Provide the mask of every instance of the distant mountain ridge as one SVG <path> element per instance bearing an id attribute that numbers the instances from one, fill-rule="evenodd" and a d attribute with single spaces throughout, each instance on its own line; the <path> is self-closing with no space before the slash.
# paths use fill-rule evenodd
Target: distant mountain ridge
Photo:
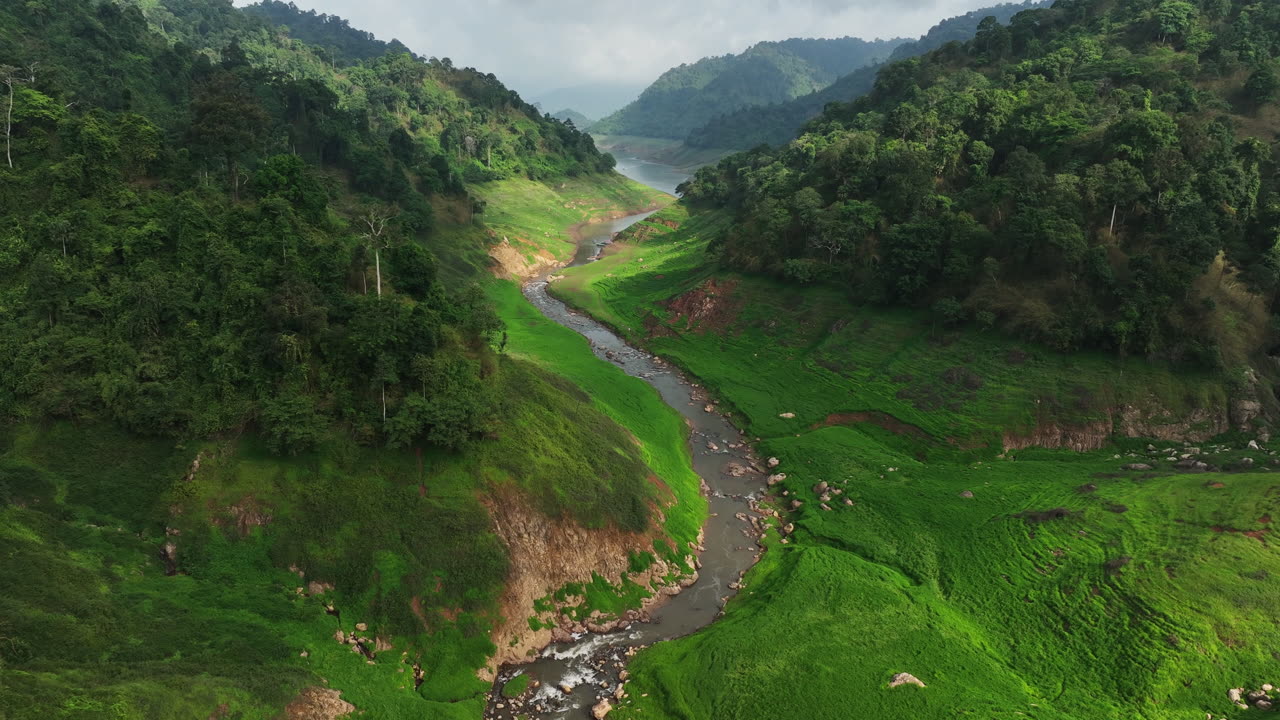
<path id="1" fill-rule="evenodd" d="M 791 39 L 783 41 L 758 43 L 740 54 L 710 57 L 670 69 L 642 93 L 639 99 L 595 125 L 593 131 L 602 134 L 640 136 L 683 140 L 689 133 L 728 111 L 751 106 L 781 103 L 820 90 L 853 70 L 886 60 L 903 39 L 865 41 L 859 38 L 846 37 L 835 39 Z"/>
<path id="2" fill-rule="evenodd" d="M 596 122 L 582 113 L 570 108 L 566 108 L 550 114 L 553 118 L 567 123 L 571 122 L 577 129 L 584 130 Z"/>
<path id="3" fill-rule="evenodd" d="M 939 22 L 918 40 L 905 42 L 897 46 L 885 62 L 859 68 L 817 91 L 782 103 L 751 105 L 718 115 L 704 125 L 690 131 L 682 140 L 691 147 L 745 150 L 762 144 L 781 145 L 793 139 L 805 122 L 819 114 L 827 104 L 834 102 L 848 102 L 869 92 L 874 86 L 877 75 L 884 64 L 926 54 L 951 42 L 967 42 L 974 37 L 982 20 L 992 16 L 1005 25 L 1020 11 L 1051 6 L 1053 0 L 1028 0 L 1022 3 L 1012 3 L 983 8 Z"/>
<path id="4" fill-rule="evenodd" d="M 561 108 L 572 109 L 594 119 L 600 119 L 617 111 L 636 99 L 644 89 L 644 85 L 637 85 L 610 83 L 591 83 L 525 94 L 530 100 L 540 105 L 547 111 L 553 111 Z"/>

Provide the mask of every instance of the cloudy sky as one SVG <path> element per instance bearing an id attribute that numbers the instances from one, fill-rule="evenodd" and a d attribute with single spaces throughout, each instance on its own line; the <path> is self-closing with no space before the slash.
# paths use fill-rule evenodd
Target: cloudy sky
<path id="1" fill-rule="evenodd" d="M 920 35 L 940 19 L 996 4 L 1000 0 L 642 0 L 333 0 L 294 0 L 299 7 L 338 15 L 384 39 L 397 38 L 421 55 L 453 58 L 454 62 L 491 72 L 522 93 L 532 97 L 550 89 L 586 84 L 646 85 L 667 68 L 706 56 L 740 51 L 757 41 L 802 37 L 836 37 L 848 35 L 866 38 Z"/>

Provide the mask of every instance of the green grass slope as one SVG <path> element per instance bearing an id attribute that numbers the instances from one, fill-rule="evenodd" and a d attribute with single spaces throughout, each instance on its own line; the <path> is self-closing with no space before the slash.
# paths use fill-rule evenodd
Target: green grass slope
<path id="1" fill-rule="evenodd" d="M 1164 409 L 1155 426 L 1192 428 L 1196 410 L 1225 403 L 1230 379 L 1090 354 L 1063 355 L 990 333 L 943 331 L 916 314 L 871 312 L 824 290 L 791 290 L 770 281 L 719 272 L 706 250 L 727 219 L 677 207 L 654 216 L 602 261 L 570 270 L 555 292 L 692 371 L 720 396 L 788 477 L 774 489 L 794 534 L 776 537 L 723 619 L 691 637 L 652 647 L 633 660 L 627 699 L 611 718 L 715 718 L 759 715 L 781 718 L 1089 718 L 1120 717 L 1175 718 L 1233 713 L 1226 689 L 1273 682 L 1275 629 L 1270 613 L 1280 561 L 1269 534 L 1276 501 L 1274 474 L 1181 473 L 1137 441 L 1088 454 L 1043 450 L 1001 451 L 1002 437 L 1039 426 L 1106 421 L 1105 406 L 1142 401 Z M 1199 457 L 1220 468 L 1262 468 L 1276 460 L 1227 437 L 1221 445 L 1202 445 Z M 928 686 L 887 688 L 892 676 L 912 672 Z M 1134 461 L 1155 465 L 1151 473 L 1120 470 Z"/>
<path id="2" fill-rule="evenodd" d="M 514 484 L 543 512 L 591 527 L 644 528 L 658 495 L 648 476 L 657 471 L 691 503 L 666 519 L 670 531 L 690 540 L 698 530 L 697 486 L 675 441 L 681 429 L 642 388 L 616 388 L 611 406 L 617 416 L 649 411 L 625 430 L 564 378 L 508 357 L 497 368 L 505 405 L 493 439 L 464 454 L 368 449 L 336 434 L 315 453 L 286 459 L 273 454 L 252 436 L 185 446 L 128 435 L 101 425 L 23 426 L 13 429 L 0 463 L 0 532 L 8 549 L 0 563 L 4 584 L 0 653 L 0 702 L 15 718 L 36 717 L 53 708 L 100 707 L 107 717 L 182 717 L 226 703 L 251 717 L 273 717 L 300 687 L 327 683 L 360 709 L 382 717 L 419 717 L 444 710 L 432 703 L 462 703 L 442 717 L 476 717 L 475 699 L 489 688 L 474 676 L 494 649 L 488 638 L 508 566 L 480 497 Z M 351 632 L 359 621 L 395 646 L 372 665 L 332 638 L 336 629 Z M 160 550 L 167 541 L 176 545 L 176 576 L 169 577 Z M 305 597 L 294 590 L 315 580 L 330 587 L 323 597 Z M 170 696 L 190 682 L 202 690 L 181 702 Z M 424 684 L 414 693 L 411 664 L 426 668 Z M 597 368 L 578 367 L 579 375 L 613 369 L 596 360 Z M 638 409 L 626 403 L 634 394 L 651 403 Z M 643 431 L 644 450 L 633 441 L 633 427 Z M 337 606 L 341 617 L 326 616 L 324 602 Z M 200 469 L 186 472 L 199 451 Z"/>

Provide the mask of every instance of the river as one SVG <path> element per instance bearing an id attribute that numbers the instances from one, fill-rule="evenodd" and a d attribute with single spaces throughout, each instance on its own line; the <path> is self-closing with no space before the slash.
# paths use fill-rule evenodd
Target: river
<path id="1" fill-rule="evenodd" d="M 720 412 L 705 410 L 709 403 L 702 391 L 668 364 L 629 345 L 604 326 L 550 296 L 546 275 L 526 284 L 524 292 L 529 301 L 552 320 L 586 336 L 597 356 L 652 385 L 664 401 L 688 420 L 693 467 L 702 480 L 708 496 L 710 516 L 705 527 L 698 582 L 649 612 L 650 622 L 632 624 L 627 630 L 600 635 L 584 634 L 570 643 L 551 645 L 534 662 L 500 671 L 485 718 L 508 720 L 523 716 L 554 719 L 591 717 L 591 708 L 603 697 L 612 697 L 619 681 L 618 674 L 631 649 L 686 635 L 714 621 L 744 572 L 757 560 L 759 551 L 752 528 L 753 502 L 763 494 L 765 479 L 744 438 Z M 645 213 L 585 228 L 573 266 L 592 262 L 616 233 L 652 214 Z M 638 161 L 619 161 L 619 171 L 640 182 L 670 193 L 687 177 L 674 168 Z M 527 673 L 539 686 L 517 703 L 503 698 L 498 691 L 508 679 Z M 572 686 L 572 692 L 564 693 L 561 686 Z"/>

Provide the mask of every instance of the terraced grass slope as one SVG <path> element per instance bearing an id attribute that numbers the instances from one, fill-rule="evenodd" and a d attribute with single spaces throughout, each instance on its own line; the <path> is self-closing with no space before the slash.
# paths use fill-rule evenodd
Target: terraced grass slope
<path id="1" fill-rule="evenodd" d="M 1227 376 L 1195 375 L 1100 355 L 1060 355 L 993 334 L 936 330 L 918 315 L 855 308 L 828 292 L 788 290 L 768 281 L 719 272 L 706 249 L 726 219 L 676 208 L 656 215 L 601 262 L 571 270 L 555 291 L 699 376 L 780 464 L 774 487 L 783 526 L 721 621 L 690 637 L 644 650 L 633 662 L 627 698 L 611 717 L 945 718 L 1243 717 L 1227 698 L 1227 689 L 1276 681 L 1274 609 L 1280 560 L 1270 538 L 1278 487 L 1268 446 L 1252 451 L 1222 412 L 1236 386 Z M 1172 441 L 1105 440 L 1127 430 L 1153 435 L 1220 435 L 1191 449 Z M 1085 453 L 1021 448 L 1033 442 L 1106 447 Z M 1175 465 L 1184 454 L 1207 464 L 1209 472 L 1186 472 Z M 926 685 L 888 686 L 897 673 L 911 673 Z M 1121 470 L 1137 462 L 1151 470 Z"/>

